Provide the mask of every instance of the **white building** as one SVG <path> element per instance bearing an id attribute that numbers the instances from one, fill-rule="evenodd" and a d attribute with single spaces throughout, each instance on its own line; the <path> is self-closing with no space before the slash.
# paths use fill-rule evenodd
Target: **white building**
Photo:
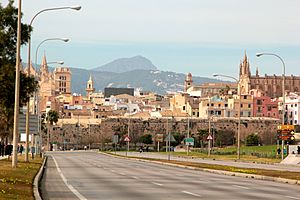
<path id="1" fill-rule="evenodd" d="M 286 112 L 286 115 L 288 124 L 294 125 L 298 124 L 299 126 L 300 116 L 299 114 L 300 110 L 300 98 L 299 94 L 294 93 L 290 93 L 287 97 L 286 95 L 285 105 L 287 114 Z"/>

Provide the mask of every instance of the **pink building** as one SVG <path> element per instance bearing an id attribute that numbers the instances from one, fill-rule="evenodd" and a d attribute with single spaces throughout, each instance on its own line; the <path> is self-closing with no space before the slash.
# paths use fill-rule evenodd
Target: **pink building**
<path id="1" fill-rule="evenodd" d="M 250 93 L 253 97 L 253 116 L 256 117 L 267 117 L 279 119 L 278 103 L 278 99 L 271 99 L 270 97 L 266 96 L 259 90 L 254 89 L 250 91 Z"/>

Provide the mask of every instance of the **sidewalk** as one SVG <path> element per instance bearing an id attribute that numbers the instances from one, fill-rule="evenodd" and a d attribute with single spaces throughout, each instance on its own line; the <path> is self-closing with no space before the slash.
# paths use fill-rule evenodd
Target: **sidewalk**
<path id="1" fill-rule="evenodd" d="M 0 160 L 7 159 L 9 157 L 7 156 L 2 156 L 4 157 L 0 156 Z"/>
<path id="2" fill-rule="evenodd" d="M 254 168 L 259 169 L 274 170 L 283 171 L 300 172 L 300 166 L 293 165 L 275 164 L 261 164 L 249 162 L 229 161 L 206 159 L 199 158 L 185 157 L 174 156 L 171 152 L 171 160 L 185 161 L 189 162 L 202 163 L 216 165 L 221 165 L 238 167 L 243 168 Z M 168 154 L 163 154 L 152 152 L 145 152 L 141 153 L 137 152 L 129 152 L 128 155 L 131 156 L 148 158 L 167 159 Z M 117 152 L 118 155 L 122 155 L 125 156 L 127 152 Z"/>

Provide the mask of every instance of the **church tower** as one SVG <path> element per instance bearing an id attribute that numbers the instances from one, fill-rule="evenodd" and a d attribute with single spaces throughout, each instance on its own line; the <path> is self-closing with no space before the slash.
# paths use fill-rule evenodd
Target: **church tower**
<path id="1" fill-rule="evenodd" d="M 184 92 L 188 92 L 186 91 L 193 86 L 192 74 L 190 73 L 188 73 L 185 80 L 184 87 Z"/>
<path id="2" fill-rule="evenodd" d="M 241 94 L 248 94 L 251 88 L 250 87 L 250 76 L 251 78 L 250 66 L 249 61 L 247 57 L 246 53 L 245 51 L 244 59 L 241 61 L 240 66 L 239 81 L 238 90 L 241 91 Z"/>
<path id="3" fill-rule="evenodd" d="M 87 99 L 90 99 L 90 95 L 95 91 L 94 84 L 91 74 L 87 83 L 86 91 L 87 95 L 86 93 L 87 97 Z"/>

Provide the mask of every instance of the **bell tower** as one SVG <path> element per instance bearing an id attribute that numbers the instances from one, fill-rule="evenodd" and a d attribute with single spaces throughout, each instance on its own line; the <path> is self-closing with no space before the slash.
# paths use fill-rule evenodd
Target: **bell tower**
<path id="1" fill-rule="evenodd" d="M 185 80 L 184 87 L 184 92 L 188 92 L 186 91 L 193 86 L 192 74 L 190 73 L 188 73 Z"/>
<path id="2" fill-rule="evenodd" d="M 94 84 L 93 80 L 91 75 L 90 74 L 89 80 L 87 82 L 86 93 L 88 94 L 86 94 L 88 99 L 90 99 L 90 95 L 95 91 Z"/>

